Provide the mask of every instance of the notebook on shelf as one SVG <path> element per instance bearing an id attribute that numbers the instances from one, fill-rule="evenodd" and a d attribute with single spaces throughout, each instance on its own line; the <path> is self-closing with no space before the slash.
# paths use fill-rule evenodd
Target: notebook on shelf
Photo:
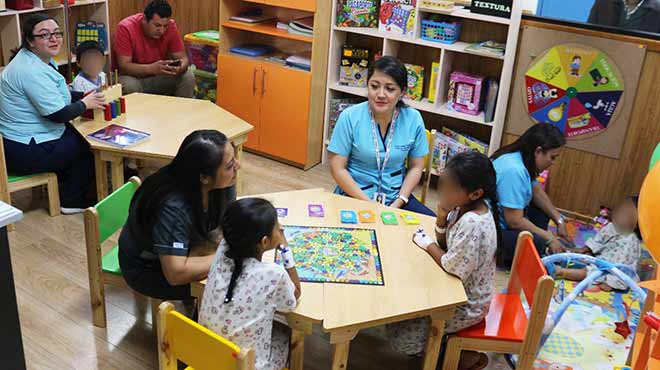
<path id="1" fill-rule="evenodd" d="M 123 148 L 135 145 L 149 138 L 151 134 L 115 124 L 110 124 L 104 128 L 87 135 L 91 139 L 118 147 Z"/>
<path id="2" fill-rule="evenodd" d="M 242 45 L 238 45 L 231 48 L 228 50 L 232 53 L 253 57 L 257 57 L 274 51 L 274 48 L 272 46 L 263 44 L 244 44 Z"/>

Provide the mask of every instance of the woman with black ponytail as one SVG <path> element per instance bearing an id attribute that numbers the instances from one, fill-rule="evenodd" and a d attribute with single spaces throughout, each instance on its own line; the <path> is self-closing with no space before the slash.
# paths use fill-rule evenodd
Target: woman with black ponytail
<path id="1" fill-rule="evenodd" d="M 493 293 L 498 245 L 501 240 L 501 233 L 496 219 L 498 212 L 497 184 L 495 171 L 490 160 L 482 154 L 475 152 L 467 152 L 456 155 L 448 164 L 441 176 L 440 200 L 438 204 L 434 239 L 421 228 L 413 236 L 413 240 L 416 245 L 429 254 L 442 269 L 462 280 L 468 299 L 468 304 L 457 307 L 453 318 L 445 323 L 445 333 L 451 334 L 481 322 L 488 312 Z M 431 321 L 425 317 L 387 326 L 390 342 L 395 350 L 411 355 L 419 354 L 423 351 Z M 487 367 L 488 359 L 484 354 L 470 351 L 462 351 L 459 368 L 475 370 Z"/>
<path id="2" fill-rule="evenodd" d="M 289 248 L 278 220 L 276 210 L 268 201 L 258 198 L 246 198 L 231 203 L 226 210 L 221 224 L 224 238 L 219 247 L 210 271 L 202 302 L 199 318 L 200 323 L 243 348 L 253 348 L 256 353 L 256 369 L 278 370 L 285 367 L 288 354 L 289 343 L 287 330 L 284 326 L 273 322 L 275 312 L 287 312 L 295 309 L 300 293 L 300 283 L 296 270 L 292 252 Z M 280 254 L 283 266 L 261 261 L 263 253 L 277 248 Z"/>

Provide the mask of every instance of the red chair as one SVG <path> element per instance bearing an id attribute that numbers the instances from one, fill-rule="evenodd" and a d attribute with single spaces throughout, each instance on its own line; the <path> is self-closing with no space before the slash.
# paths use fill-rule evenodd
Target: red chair
<path id="1" fill-rule="evenodd" d="M 442 370 L 457 370 L 462 350 L 470 350 L 501 353 L 514 353 L 519 355 L 517 370 L 531 370 L 533 363 L 536 358 L 541 336 L 554 287 L 553 279 L 547 273 L 534 245 L 532 235 L 528 232 L 523 232 L 519 235 L 508 286 L 505 294 L 496 294 L 491 303 L 488 314 L 482 323 L 463 330 L 449 338 Z M 521 299 L 521 289 L 531 309 L 529 319 L 525 313 Z"/>

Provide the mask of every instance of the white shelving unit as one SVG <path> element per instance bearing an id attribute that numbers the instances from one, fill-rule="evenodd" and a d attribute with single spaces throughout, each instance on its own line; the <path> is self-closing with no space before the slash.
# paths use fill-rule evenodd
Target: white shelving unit
<path id="1" fill-rule="evenodd" d="M 472 13 L 465 8 L 456 8 L 452 11 L 444 12 L 421 7 L 418 2 L 416 23 L 412 38 L 368 28 L 344 27 L 336 26 L 336 14 L 337 0 L 332 0 L 333 5 L 332 28 L 330 37 L 326 101 L 324 127 L 324 142 L 326 148 L 329 142 L 328 127 L 330 103 L 333 98 L 352 96 L 367 98 L 367 89 L 339 85 L 339 65 L 342 47 L 347 44 L 356 47 L 368 47 L 372 52 L 381 51 L 385 55 L 399 57 L 399 51 L 403 49 L 418 48 L 411 54 L 416 56 L 420 53 L 437 56 L 432 59 L 440 64 L 440 71 L 435 90 L 434 103 L 429 102 L 426 97 L 421 101 L 404 100 L 409 106 L 437 117 L 457 120 L 466 125 L 481 125 L 490 132 L 489 138 L 481 138 L 488 141 L 491 153 L 499 148 L 506 114 L 519 31 L 522 9 L 519 1 L 514 1 L 511 19 Z M 466 57 L 479 58 L 479 62 L 496 64 L 499 68 L 499 89 L 493 122 L 485 122 L 484 113 L 475 116 L 453 111 L 447 108 L 446 101 L 450 73 L 461 68 L 460 62 Z M 421 39 L 421 20 L 427 18 L 432 13 L 445 15 L 458 20 L 466 20 L 474 25 L 483 22 L 487 23 L 489 27 L 502 28 L 502 33 L 506 30 L 506 41 L 506 48 L 504 56 L 497 56 L 466 50 L 471 42 L 458 41 L 453 44 L 445 44 Z M 407 59 L 401 58 L 405 63 L 421 64 L 408 54 Z M 426 75 L 430 73 L 431 65 L 424 65 Z M 323 151 L 323 162 L 327 160 L 327 150 Z M 489 39 L 487 34 L 480 42 Z M 425 81 L 431 80 L 426 76 Z"/>
<path id="2" fill-rule="evenodd" d="M 31 9 L 17 11 L 17 10 L 8 9 L 0 12 L 0 40 L 2 47 L 2 59 L 0 62 L 0 68 L 4 68 L 9 62 L 12 50 L 20 45 L 21 39 L 21 27 L 22 23 L 31 13 L 40 12 L 44 12 L 51 15 L 57 20 L 63 32 L 65 29 L 65 24 L 64 6 L 60 5 L 48 8 L 44 8 L 43 0 L 35 0 L 35 7 Z M 104 23 L 106 26 L 108 39 L 106 41 L 107 47 L 106 55 L 110 55 L 110 46 L 108 0 L 77 0 L 74 4 L 69 4 L 69 34 L 65 35 L 64 41 L 61 52 L 55 59 L 58 65 L 66 65 L 68 61 L 67 54 L 68 52 L 72 63 L 75 63 L 75 51 L 71 45 L 74 45 L 75 24 L 79 21 L 91 20 Z"/>

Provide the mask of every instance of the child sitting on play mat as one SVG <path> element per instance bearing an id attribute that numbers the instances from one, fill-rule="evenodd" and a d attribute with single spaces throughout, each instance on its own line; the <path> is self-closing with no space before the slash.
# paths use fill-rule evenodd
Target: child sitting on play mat
<path id="1" fill-rule="evenodd" d="M 467 304 L 457 307 L 453 318 L 445 323 L 445 333 L 451 334 L 481 322 L 488 312 L 493 293 L 497 246 L 501 236 L 497 222 L 494 217 L 498 214 L 496 175 L 492 162 L 485 155 L 475 152 L 467 152 L 456 155 L 448 164 L 441 176 L 441 198 L 438 205 L 435 233 L 436 238 L 431 238 L 422 228 L 413 235 L 414 243 L 429 254 L 440 268 L 462 280 L 468 300 Z M 389 340 L 395 350 L 410 355 L 416 355 L 423 351 L 430 327 L 430 318 L 419 318 L 387 326 Z M 487 367 L 488 361 L 486 354 L 470 351 L 462 351 L 459 365 L 460 369 L 478 370 Z M 435 294 L 442 294 L 441 290 Z"/>
<path id="2" fill-rule="evenodd" d="M 637 196 L 627 197 L 614 209 L 611 222 L 600 230 L 594 237 L 586 241 L 585 246 L 573 252 L 591 255 L 611 263 L 626 265 L 636 272 L 641 252 L 641 243 L 637 227 Z M 575 269 L 560 267 L 555 267 L 554 277 L 577 281 L 581 281 L 591 272 L 598 268 L 590 264 L 587 268 Z M 627 289 L 627 285 L 617 277 L 611 274 L 606 274 L 595 281 L 596 284 L 600 284 L 600 288 L 605 291 L 611 291 L 612 289 L 623 290 Z M 640 279 L 635 275 L 636 280 Z"/>

